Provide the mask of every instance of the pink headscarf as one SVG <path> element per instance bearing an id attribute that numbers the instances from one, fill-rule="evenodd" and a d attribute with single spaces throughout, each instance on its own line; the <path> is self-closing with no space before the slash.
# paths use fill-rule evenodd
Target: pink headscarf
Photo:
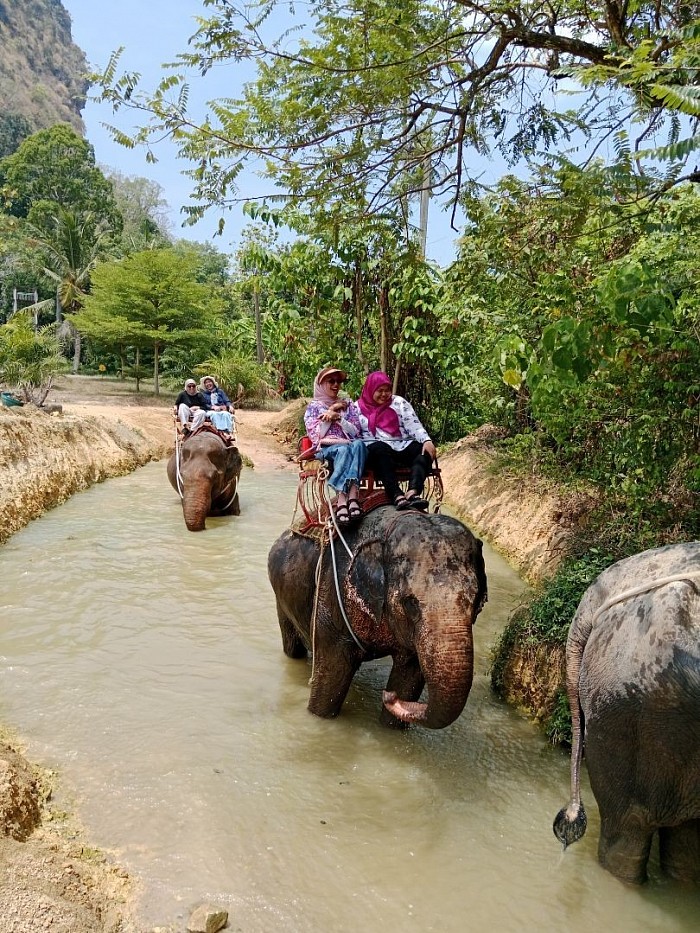
<path id="1" fill-rule="evenodd" d="M 383 371 L 375 371 L 367 376 L 358 401 L 359 408 L 368 420 L 370 433 L 375 435 L 378 428 L 391 436 L 398 437 L 402 434 L 398 416 L 394 410 L 390 407 L 393 395 L 384 404 L 378 404 L 374 401 L 373 396 L 377 389 L 385 385 L 391 388 L 392 384 L 388 376 Z"/>

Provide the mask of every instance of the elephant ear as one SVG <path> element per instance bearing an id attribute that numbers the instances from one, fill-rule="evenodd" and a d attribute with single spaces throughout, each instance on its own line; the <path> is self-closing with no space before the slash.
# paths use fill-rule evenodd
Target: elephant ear
<path id="1" fill-rule="evenodd" d="M 344 583 L 346 610 L 354 626 L 367 637 L 370 632 L 375 631 L 382 617 L 386 593 L 386 582 L 383 561 L 383 551 L 381 542 L 375 539 L 359 545 L 351 561 L 346 574 Z"/>

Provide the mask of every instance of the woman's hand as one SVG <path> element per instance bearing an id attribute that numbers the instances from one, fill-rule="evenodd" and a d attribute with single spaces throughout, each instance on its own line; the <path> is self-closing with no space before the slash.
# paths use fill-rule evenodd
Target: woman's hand
<path id="1" fill-rule="evenodd" d="M 429 455 L 433 461 L 437 459 L 437 450 L 435 446 L 432 441 L 429 440 L 423 443 L 422 452 Z"/>

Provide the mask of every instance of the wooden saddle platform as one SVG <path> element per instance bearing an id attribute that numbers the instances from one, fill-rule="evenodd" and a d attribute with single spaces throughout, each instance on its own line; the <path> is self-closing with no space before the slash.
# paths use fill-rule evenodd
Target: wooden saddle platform
<path id="1" fill-rule="evenodd" d="M 325 527 L 330 517 L 330 508 L 334 508 L 335 496 L 326 483 L 328 471 L 325 461 L 315 459 L 314 452 L 309 437 L 302 437 L 298 444 L 298 455 L 299 473 L 297 493 L 296 519 L 293 523 L 293 529 L 302 533 L 309 533 L 312 529 Z M 380 506 L 392 504 L 384 488 L 371 471 L 365 471 L 360 483 L 359 502 L 365 514 Z M 440 470 L 436 462 L 426 479 L 423 496 L 429 503 L 429 511 L 436 513 L 440 511 L 444 493 Z M 410 478 L 410 469 L 396 468 L 396 475 L 402 490 L 406 492 Z"/>

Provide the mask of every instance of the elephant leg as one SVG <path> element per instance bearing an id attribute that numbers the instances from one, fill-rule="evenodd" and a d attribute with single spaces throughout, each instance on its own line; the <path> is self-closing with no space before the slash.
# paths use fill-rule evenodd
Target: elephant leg
<path id="1" fill-rule="evenodd" d="M 654 831 L 644 816 L 636 809 L 631 809 L 622 814 L 606 815 L 601 807 L 601 824 L 598 851 L 598 857 L 602 866 L 620 880 L 634 884 L 643 884 L 647 879 L 647 865 Z"/>
<path id="2" fill-rule="evenodd" d="M 425 681 L 416 655 L 395 655 L 385 691 L 396 693 L 399 698 L 406 701 L 415 701 L 419 699 L 425 685 Z M 400 720 L 388 711 L 383 705 L 380 716 L 380 724 L 396 729 L 407 729 L 410 724 Z"/>
<path id="3" fill-rule="evenodd" d="M 360 661 L 354 659 L 346 652 L 337 648 L 325 651 L 317 645 L 315 655 L 308 711 L 323 718 L 333 718 L 338 715 L 344 702 L 354 676 L 360 665 Z"/>
<path id="4" fill-rule="evenodd" d="M 240 516 L 240 507 L 239 496 L 237 492 L 230 509 L 230 514 L 236 516 Z"/>
<path id="5" fill-rule="evenodd" d="M 700 884 L 700 819 L 690 820 L 675 827 L 662 827 L 659 831 L 661 868 L 669 876 L 680 881 L 696 885 Z"/>
<path id="6" fill-rule="evenodd" d="M 282 637 L 283 650 L 286 656 L 295 659 L 307 658 L 307 649 L 292 622 L 281 606 L 279 600 L 277 600 L 277 606 L 278 620 Z"/>

